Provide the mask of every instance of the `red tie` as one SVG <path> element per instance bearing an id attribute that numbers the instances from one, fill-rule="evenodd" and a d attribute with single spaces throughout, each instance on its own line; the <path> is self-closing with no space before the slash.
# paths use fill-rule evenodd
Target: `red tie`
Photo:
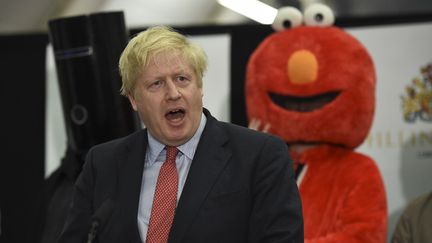
<path id="1" fill-rule="evenodd" d="M 175 160 L 178 150 L 176 147 L 171 147 L 167 146 L 167 155 L 166 160 L 161 167 L 156 186 L 151 214 L 147 236 L 146 243 L 165 243 L 168 241 L 168 237 L 173 220 L 176 206 L 178 185 L 178 177 Z"/>

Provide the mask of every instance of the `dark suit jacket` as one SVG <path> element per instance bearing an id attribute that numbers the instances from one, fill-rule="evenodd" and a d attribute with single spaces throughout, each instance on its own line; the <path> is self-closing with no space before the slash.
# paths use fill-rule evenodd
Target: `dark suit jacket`
<path id="1" fill-rule="evenodd" d="M 169 238 L 169 243 L 204 243 L 219 242 L 223 243 L 260 242 L 303 242 L 303 227 L 301 203 L 286 145 L 283 141 L 273 136 L 231 124 L 217 121 L 208 111 L 204 110 L 207 122 L 196 151 L 176 212 Z M 96 146 L 89 151 L 83 170 L 76 183 L 73 202 L 59 242 L 86 242 L 92 215 L 105 201 L 110 200 L 115 204 L 112 211 L 99 228 L 97 238 L 98 242 L 141 242 L 138 230 L 137 221 L 138 204 L 147 144 L 147 132 L 143 130 L 126 137 Z"/>

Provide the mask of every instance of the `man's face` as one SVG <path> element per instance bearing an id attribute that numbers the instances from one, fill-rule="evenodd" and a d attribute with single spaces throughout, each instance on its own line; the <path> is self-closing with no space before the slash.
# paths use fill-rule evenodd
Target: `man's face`
<path id="1" fill-rule="evenodd" d="M 202 113 L 202 88 L 198 86 L 198 80 L 193 68 L 181 55 L 166 52 L 156 55 L 151 59 L 148 66 L 144 68 L 141 75 L 137 79 L 133 98 L 130 94 L 129 99 L 134 110 L 137 111 L 148 130 L 155 138 L 165 145 L 178 146 L 188 141 L 195 133 L 199 125 Z"/>

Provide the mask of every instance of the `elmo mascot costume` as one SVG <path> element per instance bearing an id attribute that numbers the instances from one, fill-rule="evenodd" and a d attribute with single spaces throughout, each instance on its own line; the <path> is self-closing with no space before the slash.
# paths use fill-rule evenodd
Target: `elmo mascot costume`
<path id="1" fill-rule="evenodd" d="M 374 161 L 370 158 L 353 150 L 364 141 L 371 126 L 374 112 L 375 100 L 374 92 L 376 80 L 374 66 L 370 56 L 362 44 L 353 37 L 339 28 L 332 26 L 335 17 L 329 7 L 321 4 L 313 4 L 308 7 L 303 14 L 295 8 L 287 7 L 280 9 L 273 25 L 276 32 L 267 37 L 256 49 L 251 56 L 247 67 L 246 84 L 246 97 L 247 113 L 250 121 L 258 121 L 262 126 L 254 125 L 257 130 L 270 129 L 267 131 L 282 138 L 289 146 L 293 159 L 303 206 L 305 242 L 326 242 L 349 243 L 354 242 L 381 243 L 386 241 L 387 223 L 387 206 L 385 192 L 381 175 Z"/>

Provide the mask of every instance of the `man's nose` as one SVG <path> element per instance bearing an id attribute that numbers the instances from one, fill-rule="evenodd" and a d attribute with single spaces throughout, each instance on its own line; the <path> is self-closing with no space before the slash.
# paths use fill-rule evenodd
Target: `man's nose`
<path id="1" fill-rule="evenodd" d="M 179 91 L 177 86 L 173 80 L 170 79 L 166 81 L 167 85 L 166 87 L 167 89 L 167 95 L 169 99 L 176 99 L 180 98 L 181 95 Z"/>

